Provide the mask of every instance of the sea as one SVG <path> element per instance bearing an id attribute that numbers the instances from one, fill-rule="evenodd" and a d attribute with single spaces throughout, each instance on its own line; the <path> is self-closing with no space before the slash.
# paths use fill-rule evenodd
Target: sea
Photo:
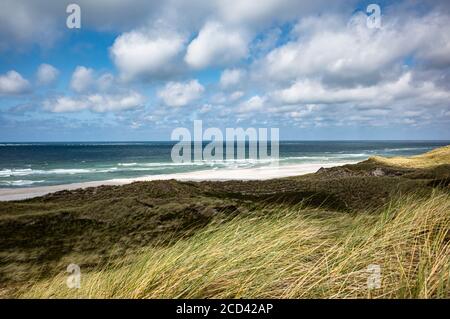
<path id="1" fill-rule="evenodd" d="M 270 165 L 269 161 L 256 159 L 222 161 L 218 162 L 203 161 L 187 163 L 174 163 L 171 158 L 171 150 L 176 142 L 56 142 L 52 143 L 0 143 L 0 188 L 18 188 L 57 185 L 127 178 L 134 178 L 155 175 L 192 172 L 204 170 L 230 170 L 238 168 L 252 168 Z M 279 165 L 312 164 L 316 163 L 325 164 L 335 164 L 361 161 L 375 155 L 390 157 L 397 156 L 410 156 L 423 153 L 438 147 L 449 145 L 450 141 L 281 141 L 279 145 Z"/>

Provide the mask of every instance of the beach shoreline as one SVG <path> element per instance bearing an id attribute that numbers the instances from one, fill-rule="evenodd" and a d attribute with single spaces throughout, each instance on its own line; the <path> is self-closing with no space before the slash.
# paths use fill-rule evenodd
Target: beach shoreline
<path id="1" fill-rule="evenodd" d="M 205 181 L 254 180 L 263 180 L 303 175 L 316 172 L 322 167 L 327 168 L 357 163 L 355 162 L 337 162 L 335 163 L 322 163 L 300 164 L 280 166 L 267 166 L 255 168 L 223 169 L 213 169 L 190 172 L 169 174 L 149 175 L 141 177 L 133 178 L 116 179 L 57 185 L 47 186 L 19 188 L 0 188 L 0 201 L 10 201 L 30 199 L 61 191 L 68 190 L 82 189 L 91 187 L 108 186 L 117 186 L 129 184 L 135 182 L 139 182 L 174 179 L 180 181 L 194 181 L 198 182 Z"/>

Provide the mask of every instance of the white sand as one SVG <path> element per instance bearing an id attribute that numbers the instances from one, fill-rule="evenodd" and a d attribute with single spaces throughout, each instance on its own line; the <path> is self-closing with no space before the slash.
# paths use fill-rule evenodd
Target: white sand
<path id="1" fill-rule="evenodd" d="M 354 163 L 356 162 L 348 162 L 344 163 L 310 164 L 301 164 L 273 167 L 269 166 L 257 168 L 225 169 L 207 170 L 193 172 L 169 174 L 153 175 L 130 179 L 117 179 L 102 181 L 98 181 L 51 186 L 9 189 L 0 189 L 0 201 L 21 200 L 45 195 L 51 193 L 64 190 L 72 190 L 82 188 L 95 187 L 103 185 L 122 185 L 140 181 L 164 180 L 175 179 L 181 181 L 201 181 L 210 180 L 215 181 L 238 180 L 261 180 L 286 177 L 306 174 L 315 172 L 322 167 L 326 168 Z"/>

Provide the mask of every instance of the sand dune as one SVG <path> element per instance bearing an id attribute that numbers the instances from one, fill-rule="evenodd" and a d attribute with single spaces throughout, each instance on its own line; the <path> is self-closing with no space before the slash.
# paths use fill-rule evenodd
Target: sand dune
<path id="1" fill-rule="evenodd" d="M 184 181 L 197 181 L 212 180 L 216 181 L 237 180 L 260 180 L 293 176 L 306 174 L 315 172 L 322 167 L 326 168 L 336 166 L 354 163 L 353 161 L 346 163 L 329 163 L 301 164 L 272 167 L 269 166 L 256 168 L 228 169 L 216 169 L 182 173 L 153 175 L 129 179 L 116 179 L 101 181 L 97 181 L 50 186 L 9 189 L 0 189 L 0 201 L 21 200 L 45 195 L 51 193 L 64 190 L 71 190 L 80 188 L 95 187 L 103 185 L 122 185 L 140 181 L 164 180 L 173 179 Z"/>

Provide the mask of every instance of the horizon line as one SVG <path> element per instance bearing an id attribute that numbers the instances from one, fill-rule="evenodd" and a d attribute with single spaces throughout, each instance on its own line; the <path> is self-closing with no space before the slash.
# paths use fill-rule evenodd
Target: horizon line
<path id="1" fill-rule="evenodd" d="M 346 142 L 450 142 L 450 139 L 316 139 L 303 139 L 305 140 L 297 139 L 280 139 L 279 142 Z M 48 141 L 0 141 L 0 144 L 4 144 L 43 143 L 138 143 L 161 142 L 169 142 L 178 143 L 183 141 L 177 140 L 70 140 Z M 243 141 L 241 140 L 223 140 L 223 142 L 234 141 Z M 197 140 L 191 140 L 185 142 L 200 142 Z M 202 140 L 203 142 L 208 141 L 208 142 L 213 140 Z"/>

